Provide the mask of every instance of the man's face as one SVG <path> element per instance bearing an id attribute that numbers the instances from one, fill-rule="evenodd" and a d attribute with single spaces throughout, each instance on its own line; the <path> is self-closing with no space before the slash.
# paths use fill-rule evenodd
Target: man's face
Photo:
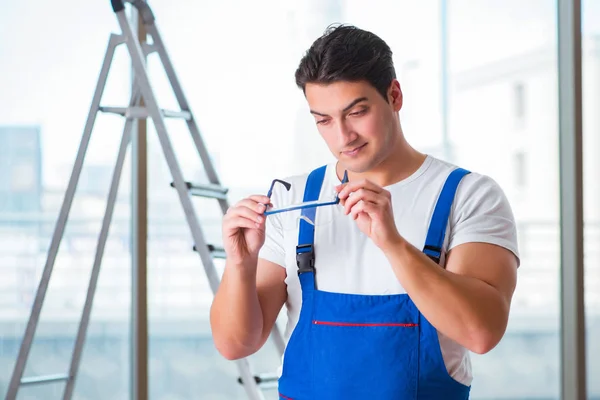
<path id="1" fill-rule="evenodd" d="M 305 92 L 310 109 L 314 117 L 319 131 L 333 155 L 348 169 L 355 172 L 366 172 L 381 163 L 391 152 L 397 139 L 397 134 L 395 128 L 396 113 L 401 108 L 402 98 L 398 82 L 394 80 L 387 93 L 389 102 L 384 99 L 373 86 L 366 82 L 351 82 L 342 81 L 329 84 L 316 84 L 310 83 L 306 85 Z"/>

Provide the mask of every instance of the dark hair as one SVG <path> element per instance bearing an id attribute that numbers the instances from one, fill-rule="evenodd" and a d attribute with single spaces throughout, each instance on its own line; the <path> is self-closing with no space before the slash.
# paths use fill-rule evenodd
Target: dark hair
<path id="1" fill-rule="evenodd" d="M 392 81 L 396 76 L 390 47 L 377 35 L 350 25 L 340 25 L 338 26 L 329 26 L 323 35 L 316 40 L 303 57 L 295 74 L 297 86 L 304 91 L 307 83 L 332 83 L 338 81 L 367 81 L 387 100 L 387 90 Z"/>

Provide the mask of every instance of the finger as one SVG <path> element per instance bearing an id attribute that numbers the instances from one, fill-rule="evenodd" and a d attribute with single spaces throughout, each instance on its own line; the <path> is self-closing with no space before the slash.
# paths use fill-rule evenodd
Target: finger
<path id="1" fill-rule="evenodd" d="M 343 197 L 339 195 L 338 196 L 342 205 L 345 206 L 346 202 L 350 200 L 352 198 L 360 200 L 360 198 L 362 198 L 359 193 L 361 193 L 361 189 L 364 193 L 365 189 L 360 188 L 355 191 L 352 191 Z M 369 192 L 377 194 L 376 193 L 372 191 Z"/>
<path id="2" fill-rule="evenodd" d="M 341 190 L 339 194 L 340 200 L 348 197 L 350 193 L 355 192 L 360 189 L 364 189 L 372 191 L 376 193 L 381 193 L 384 189 L 379 186 L 368 180 L 362 180 L 360 181 L 350 182 L 346 184 Z"/>
<path id="3" fill-rule="evenodd" d="M 377 207 L 377 205 L 373 203 L 369 203 L 361 200 L 356 204 L 353 206 L 350 212 L 350 215 L 354 221 L 355 220 L 357 219 L 360 213 L 365 213 L 369 215 L 370 217 L 376 211 Z"/>
<path id="4" fill-rule="evenodd" d="M 339 193 L 344 188 L 349 184 L 347 183 L 342 183 L 344 184 L 340 184 L 336 186 L 335 187 L 335 191 Z"/>
<path id="5" fill-rule="evenodd" d="M 239 209 L 237 208 L 245 207 L 258 213 L 262 214 L 265 210 L 267 205 L 269 205 L 269 201 L 268 197 L 264 196 L 256 196 L 261 198 L 266 199 L 265 203 L 261 203 L 254 200 L 250 198 L 247 198 L 240 201 L 235 205 L 234 209 Z"/>
<path id="6" fill-rule="evenodd" d="M 241 216 L 237 216 L 229 219 L 224 226 L 224 230 L 227 232 L 236 231 L 239 229 L 262 229 L 263 225 L 250 219 Z"/>
<path id="7" fill-rule="evenodd" d="M 355 192 L 345 200 L 343 205 L 345 209 L 345 213 L 348 214 L 354 205 L 361 201 L 376 204 L 382 205 L 387 199 L 379 194 L 368 190 L 360 189 Z"/>
<path id="8" fill-rule="evenodd" d="M 258 203 L 263 204 L 269 204 L 271 200 L 269 197 L 262 195 L 253 195 L 248 198 Z"/>
<path id="9" fill-rule="evenodd" d="M 236 206 L 229 210 L 226 216 L 229 219 L 231 219 L 239 217 L 243 217 L 257 223 L 263 223 L 266 216 L 262 215 L 262 211 L 258 211 L 260 207 L 264 208 L 264 205 L 258 205 L 254 204 L 255 209 L 251 209 L 245 205 Z"/>

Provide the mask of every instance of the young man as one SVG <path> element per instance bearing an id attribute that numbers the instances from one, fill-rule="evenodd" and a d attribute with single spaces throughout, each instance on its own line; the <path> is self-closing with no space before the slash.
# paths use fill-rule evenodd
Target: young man
<path id="1" fill-rule="evenodd" d="M 501 188 L 489 177 L 459 168 L 415 150 L 405 140 L 398 115 L 403 103 L 401 88 L 396 78 L 390 48 L 375 34 L 349 26 L 342 26 L 330 29 L 311 46 L 296 72 L 296 82 L 303 91 L 320 133 L 338 161 L 307 174 L 288 178 L 288 187 L 275 185 L 272 196 L 256 195 L 243 200 L 229 210 L 223 221 L 224 246 L 227 258 L 223 279 L 211 309 L 211 324 L 216 347 L 227 360 L 253 355 L 264 344 L 284 303 L 287 307 L 289 320 L 285 336 L 287 343 L 279 385 L 280 399 L 468 399 L 472 376 L 469 351 L 484 354 L 497 345 L 505 331 L 519 263 L 515 223 L 511 209 Z M 266 205 L 279 206 L 320 199 L 334 189 L 338 193 L 340 204 L 302 209 L 305 218 L 293 229 L 287 229 L 293 212 L 265 216 Z M 349 182 L 341 183 L 346 172 Z"/>

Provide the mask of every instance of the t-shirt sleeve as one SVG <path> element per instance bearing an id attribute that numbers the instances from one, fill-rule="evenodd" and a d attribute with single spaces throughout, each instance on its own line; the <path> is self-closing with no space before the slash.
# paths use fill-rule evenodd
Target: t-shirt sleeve
<path id="1" fill-rule="evenodd" d="M 514 253 L 519 263 L 519 256 L 516 225 L 511 206 L 502 188 L 490 177 L 483 175 L 472 173 L 464 177 L 457 190 L 454 209 L 451 215 L 451 223 L 448 244 L 448 251 L 461 244 L 472 242 L 480 242 L 494 244 L 505 248 Z"/>
<path id="2" fill-rule="evenodd" d="M 266 233 L 265 242 L 259 252 L 259 258 L 261 258 L 279 265 L 285 268 L 285 260 L 284 239 L 283 230 L 279 213 L 267 217 L 266 222 Z"/>

